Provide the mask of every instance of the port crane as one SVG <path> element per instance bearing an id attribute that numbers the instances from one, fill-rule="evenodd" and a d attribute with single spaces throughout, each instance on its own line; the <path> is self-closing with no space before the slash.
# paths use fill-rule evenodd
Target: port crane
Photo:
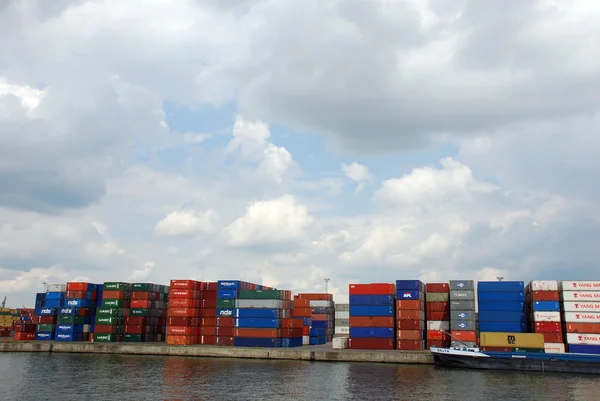
<path id="1" fill-rule="evenodd" d="M 2 303 L 1 307 L 4 308 L 6 303 L 7 297 L 8 296 L 5 296 Z"/>

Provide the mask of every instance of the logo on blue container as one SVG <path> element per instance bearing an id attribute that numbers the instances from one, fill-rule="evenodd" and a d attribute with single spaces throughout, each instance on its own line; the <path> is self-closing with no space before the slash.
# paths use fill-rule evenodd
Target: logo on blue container
<path id="1" fill-rule="evenodd" d="M 412 293 L 408 292 L 406 292 L 403 294 L 403 298 L 412 298 Z"/>

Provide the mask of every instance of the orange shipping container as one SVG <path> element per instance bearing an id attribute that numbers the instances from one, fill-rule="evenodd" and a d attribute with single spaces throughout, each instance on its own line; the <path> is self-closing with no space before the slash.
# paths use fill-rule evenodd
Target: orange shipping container
<path id="1" fill-rule="evenodd" d="M 329 320 L 329 315 L 327 314 L 312 314 L 312 320 L 317 321 L 325 321 Z"/>
<path id="2" fill-rule="evenodd" d="M 204 289 L 200 282 L 193 280 L 170 280 L 170 290 L 172 291 L 173 289 L 177 290 L 188 289 L 193 290 L 197 290 Z"/>
<path id="3" fill-rule="evenodd" d="M 595 334 L 600 334 L 600 324 L 596 323 L 566 323 L 565 328 L 567 333 L 574 333 Z"/>
<path id="4" fill-rule="evenodd" d="M 311 317 L 312 313 L 312 309 L 310 308 L 294 308 L 294 316 L 301 317 Z"/>
<path id="5" fill-rule="evenodd" d="M 333 299 L 333 295 L 332 294 L 322 293 L 301 293 L 297 295 L 299 298 L 303 298 L 311 300 L 327 300 L 331 301 Z"/>
<path id="6" fill-rule="evenodd" d="M 424 341 L 412 340 L 398 340 L 397 343 L 397 347 L 395 347 L 399 350 L 422 350 L 424 347 Z"/>
<path id="7" fill-rule="evenodd" d="M 205 336 L 216 336 L 216 326 L 201 326 L 200 329 L 200 335 Z"/>
<path id="8" fill-rule="evenodd" d="M 295 298 L 294 296 L 294 309 L 301 308 L 309 308 L 310 306 L 310 299 L 306 298 L 301 298 L 296 296 Z"/>
<path id="9" fill-rule="evenodd" d="M 186 326 L 168 326 L 167 331 L 167 335 L 170 336 L 196 336 L 196 338 L 199 334 L 199 329 L 198 327 Z"/>
<path id="10" fill-rule="evenodd" d="M 102 295 L 103 299 L 117 299 L 121 300 L 125 299 L 125 292 L 122 290 L 106 290 L 108 291 L 103 291 Z"/>
<path id="11" fill-rule="evenodd" d="M 423 311 L 417 310 L 398 310 L 397 309 L 396 314 L 397 319 L 413 319 L 418 320 L 416 319 L 424 320 L 424 315 Z"/>
<path id="12" fill-rule="evenodd" d="M 452 331 L 451 334 L 454 338 L 460 341 L 467 342 L 477 342 L 477 335 L 476 331 Z"/>
<path id="13" fill-rule="evenodd" d="M 534 291 L 530 293 L 531 301 L 560 301 L 559 291 Z"/>
<path id="14" fill-rule="evenodd" d="M 130 303 L 130 307 L 133 308 L 152 308 L 153 302 L 154 301 L 144 300 L 131 300 Z"/>
<path id="15" fill-rule="evenodd" d="M 397 333 L 397 339 L 400 340 L 423 340 L 423 331 L 419 330 L 398 330 Z"/>
<path id="16" fill-rule="evenodd" d="M 282 328 L 301 328 L 302 326 L 303 321 L 301 319 L 297 319 L 286 318 L 282 319 Z"/>
<path id="17" fill-rule="evenodd" d="M 349 326 L 352 327 L 395 327 L 395 319 L 392 317 L 365 317 L 351 316 L 349 320 Z"/>
<path id="18" fill-rule="evenodd" d="M 450 340 L 450 336 L 446 333 L 442 331 L 438 330 L 428 330 L 427 333 L 427 340 L 437 340 L 448 341 Z"/>
<path id="19" fill-rule="evenodd" d="M 310 327 L 308 326 L 303 326 L 302 331 L 302 335 L 305 336 L 309 336 L 310 334 Z"/>
<path id="20" fill-rule="evenodd" d="M 563 336 L 561 332 L 556 332 L 558 333 L 542 333 L 544 337 L 544 342 L 547 343 L 562 343 L 563 341 Z"/>
<path id="21" fill-rule="evenodd" d="M 281 337 L 281 329 L 270 329 L 248 328 L 236 328 L 234 331 L 234 336 L 237 337 L 262 338 L 277 338 Z"/>
<path id="22" fill-rule="evenodd" d="M 166 343 L 170 345 L 191 345 L 198 344 L 198 337 L 196 336 L 171 336 L 167 335 L 166 339 Z"/>
<path id="23" fill-rule="evenodd" d="M 130 293 L 130 299 L 133 300 L 156 300 L 156 293 L 151 292 L 135 291 Z"/>
<path id="24" fill-rule="evenodd" d="M 173 299 L 169 299 L 169 307 L 176 308 L 200 308 L 202 304 L 202 300 L 200 299 L 196 299 L 176 298 L 171 298 Z"/>
<path id="25" fill-rule="evenodd" d="M 176 316 L 185 317 L 197 317 L 199 314 L 199 309 L 195 308 L 169 308 L 168 311 L 168 316 L 171 317 L 178 317 Z"/>
<path id="26" fill-rule="evenodd" d="M 169 299 L 181 298 L 186 299 L 190 299 L 201 298 L 199 295 L 199 291 L 195 290 L 187 289 L 171 289 L 169 295 Z"/>
<path id="27" fill-rule="evenodd" d="M 412 310 L 424 310 L 425 308 L 425 304 L 423 301 L 419 300 L 399 300 L 397 301 L 396 302 L 397 306 L 396 304 L 397 309 Z"/>

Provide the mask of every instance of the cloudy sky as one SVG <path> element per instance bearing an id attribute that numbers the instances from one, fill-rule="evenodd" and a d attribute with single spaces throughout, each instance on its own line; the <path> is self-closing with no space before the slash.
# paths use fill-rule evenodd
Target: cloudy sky
<path id="1" fill-rule="evenodd" d="M 545 1 L 469 0 L 192 0 L 168 1 L 2 0 L 0 10 L 0 297 L 7 295 L 9 306 L 31 305 L 43 282 L 76 280 L 168 283 L 168 279 L 240 279 L 301 292 L 324 291 L 326 276 L 338 302 L 346 301 L 348 284 L 418 278 L 428 281 L 455 279 L 600 279 L 600 186 L 594 184 L 600 162 L 600 116 L 600 2 L 595 0 Z"/>

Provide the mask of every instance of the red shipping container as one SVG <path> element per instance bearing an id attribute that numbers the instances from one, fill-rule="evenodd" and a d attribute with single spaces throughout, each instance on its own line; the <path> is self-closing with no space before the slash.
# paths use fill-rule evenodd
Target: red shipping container
<path id="1" fill-rule="evenodd" d="M 284 338 L 293 338 L 302 337 L 302 327 L 298 327 L 300 328 L 288 328 L 282 329 L 281 333 L 281 337 Z"/>
<path id="2" fill-rule="evenodd" d="M 433 312 L 443 312 L 450 311 L 450 303 L 448 302 L 427 302 L 426 305 L 426 310 L 428 313 Z"/>
<path id="3" fill-rule="evenodd" d="M 69 299 L 87 299 L 87 291 L 83 291 L 67 290 L 65 296 Z"/>
<path id="4" fill-rule="evenodd" d="M 127 316 L 129 317 L 125 317 L 125 324 L 128 325 L 143 325 L 148 323 L 148 318 L 140 316 Z"/>
<path id="5" fill-rule="evenodd" d="M 562 330 L 561 323 L 555 322 L 535 322 L 534 327 L 534 331 L 537 333 L 550 333 L 561 332 Z"/>
<path id="6" fill-rule="evenodd" d="M 200 335 L 211 336 L 216 336 L 216 327 L 214 326 L 201 326 L 200 329 Z"/>
<path id="7" fill-rule="evenodd" d="M 390 350 L 395 349 L 395 340 L 390 339 L 372 338 L 348 338 L 348 349 L 375 349 Z"/>
<path id="8" fill-rule="evenodd" d="M 320 300 L 329 301 L 333 300 L 333 298 L 332 294 L 322 293 L 301 293 L 297 295 L 297 296 L 301 298 L 305 298 L 311 300 Z"/>
<path id="9" fill-rule="evenodd" d="M 396 293 L 395 284 L 377 283 L 370 284 L 349 284 L 349 295 L 395 295 Z"/>
<path id="10" fill-rule="evenodd" d="M 396 301 L 396 309 L 413 310 L 424 310 L 425 308 L 425 304 L 423 301 L 419 300 L 400 300 Z"/>
<path id="11" fill-rule="evenodd" d="M 563 341 L 563 336 L 561 332 L 554 333 L 550 333 L 546 332 L 541 334 L 545 335 L 544 336 L 544 342 L 547 343 L 562 343 Z"/>
<path id="12" fill-rule="evenodd" d="M 202 305 L 202 300 L 200 299 L 175 298 L 174 298 L 169 300 L 169 307 L 172 308 L 200 308 Z"/>
<path id="13" fill-rule="evenodd" d="M 106 290 L 105 292 L 104 290 L 102 295 L 103 299 L 117 299 L 122 300 L 126 299 L 126 295 L 125 291 L 121 290 Z"/>
<path id="14" fill-rule="evenodd" d="M 218 291 L 218 282 L 206 282 L 205 285 L 205 290 L 208 291 L 214 291 L 214 292 Z"/>
<path id="15" fill-rule="evenodd" d="M 35 332 L 17 332 L 15 333 L 14 334 L 14 340 L 17 341 L 31 341 L 35 340 Z"/>
<path id="16" fill-rule="evenodd" d="M 85 282 L 67 282 L 66 287 L 67 292 L 70 291 L 80 291 L 87 292 L 89 287 L 89 283 Z"/>
<path id="17" fill-rule="evenodd" d="M 198 317 L 199 313 L 200 310 L 196 308 L 169 308 L 168 311 L 168 316 L 171 317 Z"/>
<path id="18" fill-rule="evenodd" d="M 36 324 L 19 323 L 15 323 L 13 326 L 14 331 L 17 332 L 35 332 L 36 330 Z"/>
<path id="19" fill-rule="evenodd" d="M 155 301 L 143 300 L 131 300 L 130 303 L 130 307 L 133 308 L 153 308 L 153 302 Z"/>
<path id="20" fill-rule="evenodd" d="M 395 327 L 395 319 L 392 317 L 365 317 L 351 316 L 349 320 L 349 326 L 352 327 Z"/>
<path id="21" fill-rule="evenodd" d="M 397 339 L 400 340 L 423 340 L 423 331 L 421 330 L 398 330 L 397 333 Z"/>
<path id="22" fill-rule="evenodd" d="M 234 331 L 235 331 L 234 327 L 222 326 L 217 326 L 216 329 L 216 336 L 221 337 L 233 337 L 234 335 Z"/>
<path id="23" fill-rule="evenodd" d="M 200 340 L 199 343 L 203 345 L 216 345 L 217 337 L 215 336 L 200 336 Z"/>
<path id="24" fill-rule="evenodd" d="M 174 289 L 179 290 L 183 290 L 187 289 L 194 290 L 200 290 L 200 284 L 198 281 L 192 280 L 171 280 L 170 282 L 170 286 L 169 286 L 171 291 Z"/>
<path id="25" fill-rule="evenodd" d="M 302 331 L 302 335 L 305 336 L 309 336 L 310 334 L 310 326 L 303 326 Z"/>
<path id="26" fill-rule="evenodd" d="M 221 346 L 234 346 L 234 337 L 216 337 L 216 345 Z"/>
<path id="27" fill-rule="evenodd" d="M 200 309 L 200 317 L 206 318 L 206 317 L 210 318 L 212 317 L 216 317 L 216 309 Z"/>
<path id="28" fill-rule="evenodd" d="M 447 312 L 429 312 L 427 315 L 427 320 L 430 321 L 450 321 L 450 315 L 449 311 Z"/>
<path id="29" fill-rule="evenodd" d="M 167 331 L 167 335 L 172 336 L 196 336 L 196 337 L 200 334 L 199 331 L 199 327 L 185 326 L 168 326 Z"/>
<path id="30" fill-rule="evenodd" d="M 215 325 L 219 326 L 230 327 L 234 327 L 235 325 L 235 318 L 227 317 L 218 317 L 217 319 L 216 317 L 217 324 Z"/>
<path id="31" fill-rule="evenodd" d="M 396 318 L 399 319 L 403 319 L 424 320 L 424 312 L 419 310 L 397 310 L 396 313 Z"/>
<path id="32" fill-rule="evenodd" d="M 145 325 L 125 325 L 124 328 L 124 333 L 127 334 L 144 334 L 149 332 L 149 326 Z"/>
<path id="33" fill-rule="evenodd" d="M 109 334 L 113 334 L 120 333 L 120 331 L 121 327 L 117 325 L 100 325 L 96 324 L 94 328 L 94 333 Z"/>
<path id="34" fill-rule="evenodd" d="M 32 320 L 34 324 L 56 324 L 57 317 L 56 315 L 54 316 L 34 316 Z"/>
<path id="35" fill-rule="evenodd" d="M 416 350 L 423 350 L 424 348 L 424 341 L 420 340 L 398 340 L 396 349 L 401 350 L 411 351 Z"/>
<path id="36" fill-rule="evenodd" d="M 600 334 L 600 324 L 594 323 L 566 323 L 565 327 L 567 333 L 574 333 L 595 334 Z"/>
<path id="37" fill-rule="evenodd" d="M 476 331 L 452 331 L 451 334 L 454 338 L 460 341 L 467 342 L 477 342 L 477 335 Z"/>
<path id="38" fill-rule="evenodd" d="M 209 300 L 215 300 L 216 303 L 218 292 L 215 290 L 206 290 L 208 291 L 204 291 L 202 299 Z"/>
<path id="39" fill-rule="evenodd" d="M 405 330 L 424 330 L 425 326 L 425 321 L 418 319 L 403 319 L 397 321 L 397 325 L 398 329 Z"/>
<path id="40" fill-rule="evenodd" d="M 427 340 L 428 340 L 452 341 L 451 340 L 450 336 L 446 333 L 440 330 L 429 330 L 425 333 L 427 333 Z"/>
<path id="41" fill-rule="evenodd" d="M 530 293 L 530 300 L 533 301 L 560 301 L 559 291 L 534 291 Z"/>
<path id="42" fill-rule="evenodd" d="M 450 291 L 449 287 L 449 283 L 428 283 L 424 286 L 426 287 L 426 292 L 429 293 L 449 293 Z"/>
<path id="43" fill-rule="evenodd" d="M 294 316 L 301 317 L 311 317 L 312 315 L 312 309 L 310 308 L 294 308 Z"/>
<path id="44" fill-rule="evenodd" d="M 130 293 L 130 299 L 133 300 L 155 300 L 157 299 L 156 295 L 157 294 L 152 292 L 138 291 L 134 291 Z"/>
<path id="45" fill-rule="evenodd" d="M 180 298 L 187 299 L 193 299 L 200 298 L 199 296 L 199 292 L 198 290 L 186 289 L 171 289 L 169 295 L 169 299 L 176 299 Z"/>
<path id="46" fill-rule="evenodd" d="M 262 338 L 281 338 L 281 329 L 251 328 L 234 328 L 234 337 Z"/>
<path id="47" fill-rule="evenodd" d="M 327 314 L 314 314 L 313 312 L 312 316 L 312 320 L 315 321 L 325 321 L 329 320 L 329 315 Z"/>
<path id="48" fill-rule="evenodd" d="M 203 308 L 212 309 L 216 309 L 217 301 L 216 297 L 215 299 L 202 299 L 201 302 L 202 302 L 201 305 Z"/>
<path id="49" fill-rule="evenodd" d="M 209 318 L 200 318 L 199 323 L 200 326 L 215 326 L 217 325 L 217 321 L 216 317 L 213 317 Z"/>
<path id="50" fill-rule="evenodd" d="M 196 336 L 173 336 L 167 335 L 166 339 L 166 343 L 169 345 L 191 345 L 198 344 L 198 337 Z"/>
<path id="51" fill-rule="evenodd" d="M 302 326 L 303 321 L 300 319 L 285 318 L 283 319 L 282 320 L 282 328 L 301 328 Z"/>
<path id="52" fill-rule="evenodd" d="M 428 340 L 427 342 L 427 346 L 430 347 L 448 348 L 451 345 L 450 340 Z"/>
<path id="53" fill-rule="evenodd" d="M 310 308 L 310 299 L 306 298 L 301 298 L 296 296 L 295 298 L 294 296 L 294 309 L 301 308 Z"/>

